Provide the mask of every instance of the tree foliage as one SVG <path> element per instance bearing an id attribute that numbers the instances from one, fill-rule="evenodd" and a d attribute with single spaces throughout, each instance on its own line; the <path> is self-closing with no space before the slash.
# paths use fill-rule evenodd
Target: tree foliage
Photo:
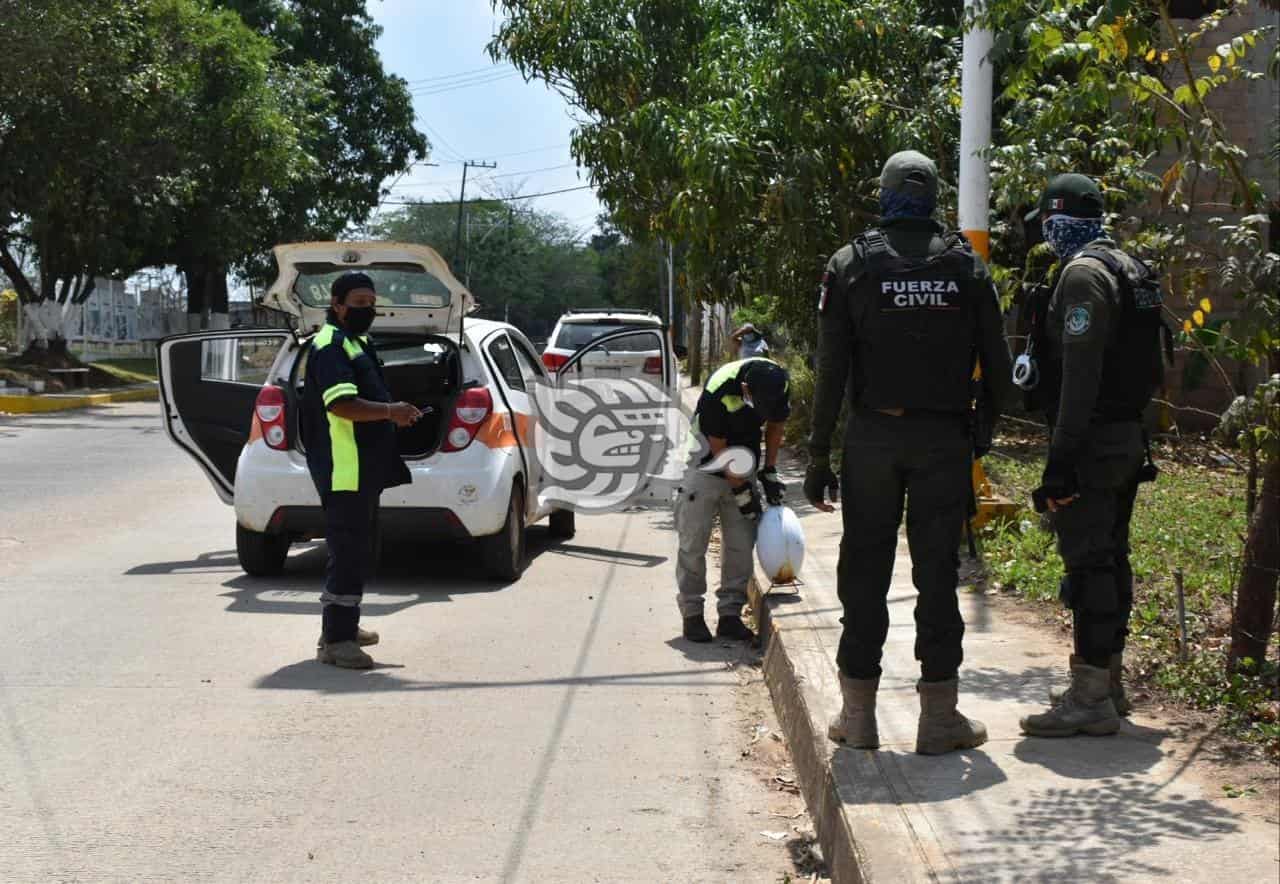
<path id="1" fill-rule="evenodd" d="M 235 255 L 259 246 L 260 218 L 276 184 L 307 175 L 312 165 L 300 139 L 317 86 L 309 77 L 274 66 L 274 44 L 250 31 L 234 12 L 214 11 L 198 0 L 54 0 L 40 5 L 4 0 L 0 40 L 25 47 L 0 78 L 0 146 L 6 172 L 0 191 L 0 264 L 26 304 L 52 300 L 64 305 L 88 298 L 95 275 L 122 276 L 145 264 L 167 260 L 181 243 L 199 236 L 205 254 Z"/>
<path id="2" fill-rule="evenodd" d="M 314 174 L 281 180 L 273 190 L 271 223 L 257 251 L 236 257 L 252 275 L 261 278 L 271 274 L 263 253 L 275 242 L 334 239 L 351 225 L 360 222 L 379 204 L 385 180 L 427 157 L 429 144 L 414 126 L 415 112 L 406 81 L 385 71 L 375 45 L 382 29 L 372 22 L 364 0 L 218 0 L 216 5 L 236 11 L 253 30 L 272 40 L 276 48 L 275 64 L 305 75 L 315 74 L 324 88 L 310 97 L 311 124 L 303 130 L 302 148 L 314 164 Z"/>
<path id="3" fill-rule="evenodd" d="M 0 0 L 0 41 L 21 48 L 0 70 L 0 152 L 6 173 L 0 181 L 0 265 L 26 304 L 54 300 L 64 306 L 88 298 L 95 275 L 123 276 L 143 265 L 177 263 L 186 273 L 193 307 L 199 309 L 207 288 L 225 311 L 226 273 L 230 265 L 265 273 L 265 253 L 276 241 L 335 237 L 378 204 L 384 179 L 426 155 L 427 141 L 414 129 L 411 99 L 404 81 L 385 73 L 373 44 L 378 34 L 361 0 L 228 0 L 219 4 L 208 0 Z"/>
<path id="4" fill-rule="evenodd" d="M 1042 274 L 1035 261 L 1020 267 L 1027 252 L 1020 216 L 1050 175 L 1071 169 L 1097 177 L 1124 245 L 1163 270 L 1172 290 L 1181 296 L 1186 343 L 1213 356 L 1226 355 L 1261 364 L 1278 358 L 1280 315 L 1280 261 L 1263 236 L 1275 198 L 1253 176 L 1249 153 L 1239 140 L 1253 133 L 1229 130 L 1222 118 L 1225 91 L 1265 77 L 1264 29 L 1238 27 L 1238 23 L 1257 3 L 1233 0 L 1195 21 L 1173 19 L 1169 3 L 1122 0 L 1029 4 L 995 0 L 989 6 L 989 21 L 998 36 L 995 54 L 1004 92 L 998 98 L 1000 133 L 992 158 L 997 259 L 1011 295 L 1024 278 Z M 1207 321 L 1216 300 L 1234 308 L 1235 320 L 1211 329 Z"/>
<path id="5" fill-rule="evenodd" d="M 808 0 L 782 4 L 752 0 L 687 0 L 659 4 L 630 0 L 581 0 L 569 16 L 557 0 L 495 0 L 506 17 L 490 51 L 558 88 L 583 113 L 572 146 L 622 230 L 637 239 L 658 236 L 680 242 L 689 267 L 684 288 L 688 300 L 738 300 L 763 293 L 775 297 L 780 317 L 802 326 L 813 322 L 813 292 L 825 258 L 875 215 L 875 179 L 885 158 L 897 149 L 916 148 L 938 155 L 945 174 L 954 174 L 958 95 L 958 23 L 954 5 L 904 1 L 849 4 L 846 0 Z"/>

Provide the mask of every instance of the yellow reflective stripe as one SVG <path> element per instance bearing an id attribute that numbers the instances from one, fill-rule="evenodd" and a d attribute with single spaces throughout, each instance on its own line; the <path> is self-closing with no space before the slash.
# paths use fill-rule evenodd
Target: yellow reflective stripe
<path id="1" fill-rule="evenodd" d="M 323 392 L 322 396 L 323 404 L 327 407 L 334 401 L 339 398 L 347 396 L 358 396 L 358 387 L 353 383 L 347 382 L 343 382 L 334 385 Z"/>
<path id="2" fill-rule="evenodd" d="M 332 343 L 333 337 L 337 329 L 331 325 L 325 325 L 312 340 L 312 344 L 315 349 L 322 349 Z"/>
<path id="3" fill-rule="evenodd" d="M 745 407 L 745 401 L 739 396 L 726 395 L 721 398 L 721 402 L 728 413 L 733 413 Z"/>
<path id="4" fill-rule="evenodd" d="M 331 448 L 332 465 L 331 491 L 359 491 L 359 457 L 355 437 L 353 422 L 327 411 Z"/>
<path id="5" fill-rule="evenodd" d="M 348 338 L 344 338 L 343 343 L 344 350 L 349 358 L 354 359 L 363 354 L 363 351 L 357 343 Z"/>
<path id="6" fill-rule="evenodd" d="M 728 363 L 715 372 L 707 382 L 704 388 L 707 392 L 714 392 L 727 381 L 735 377 L 739 369 L 745 360 Z"/>

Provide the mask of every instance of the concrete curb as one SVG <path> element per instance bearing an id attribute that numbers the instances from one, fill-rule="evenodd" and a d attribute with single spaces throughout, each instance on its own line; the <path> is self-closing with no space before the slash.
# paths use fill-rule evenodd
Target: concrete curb
<path id="1" fill-rule="evenodd" d="M 757 568 L 749 588 L 749 601 L 765 646 L 764 677 L 792 755 L 801 792 L 808 806 L 833 884 L 873 884 L 880 881 L 909 882 L 936 880 L 928 850 L 917 827 L 897 802 L 903 786 L 889 775 L 875 752 L 835 747 L 826 736 L 826 720 L 835 712 L 823 698 L 840 694 L 832 651 L 822 645 L 815 632 L 801 624 L 794 628 L 779 626 L 766 593 L 770 580 Z M 832 765 L 833 751 L 843 753 L 839 767 Z"/>
<path id="2" fill-rule="evenodd" d="M 158 401 L 158 386 L 153 384 L 128 387 L 104 393 L 60 394 L 0 395 L 0 412 L 12 414 L 33 414 L 130 402 Z"/>

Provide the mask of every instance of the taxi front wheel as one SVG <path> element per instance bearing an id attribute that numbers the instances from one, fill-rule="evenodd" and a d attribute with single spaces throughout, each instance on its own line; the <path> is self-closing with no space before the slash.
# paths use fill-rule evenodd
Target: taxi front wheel
<path id="1" fill-rule="evenodd" d="M 240 566 L 248 575 L 264 577 L 277 576 L 283 572 L 290 544 L 288 534 L 269 534 L 253 531 L 237 524 L 236 529 L 236 549 Z"/>

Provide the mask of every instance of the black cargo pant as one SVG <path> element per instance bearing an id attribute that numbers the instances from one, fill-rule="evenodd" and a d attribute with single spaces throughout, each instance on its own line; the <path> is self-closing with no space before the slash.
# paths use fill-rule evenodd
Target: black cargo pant
<path id="1" fill-rule="evenodd" d="M 325 536 L 329 554 L 324 592 L 322 596 L 322 628 L 326 643 L 355 640 L 357 633 L 364 584 L 371 570 L 380 492 L 329 492 L 322 499 L 325 521 Z"/>
<path id="2" fill-rule="evenodd" d="M 971 492 L 971 440 L 963 417 L 910 415 L 898 417 L 860 410 L 851 417 L 846 435 L 842 468 L 843 528 L 838 569 L 838 594 L 843 607 L 843 628 L 837 659 L 839 670 L 849 678 L 870 679 L 881 675 L 880 660 L 890 621 L 887 602 L 905 500 L 907 537 L 912 561 L 912 579 L 917 590 L 915 654 L 925 681 L 944 681 L 956 677 L 961 662 L 964 627 L 957 600 L 958 550 Z"/>
<path id="3" fill-rule="evenodd" d="M 1145 448 L 1141 423 L 1135 422 L 1095 424 L 1077 467 L 1080 497 L 1051 516 L 1066 574 L 1059 589 L 1062 602 L 1073 611 L 1075 653 L 1092 666 L 1107 667 L 1111 655 L 1123 652 L 1133 600 L 1133 577 L 1129 557 L 1129 530 Z"/>

